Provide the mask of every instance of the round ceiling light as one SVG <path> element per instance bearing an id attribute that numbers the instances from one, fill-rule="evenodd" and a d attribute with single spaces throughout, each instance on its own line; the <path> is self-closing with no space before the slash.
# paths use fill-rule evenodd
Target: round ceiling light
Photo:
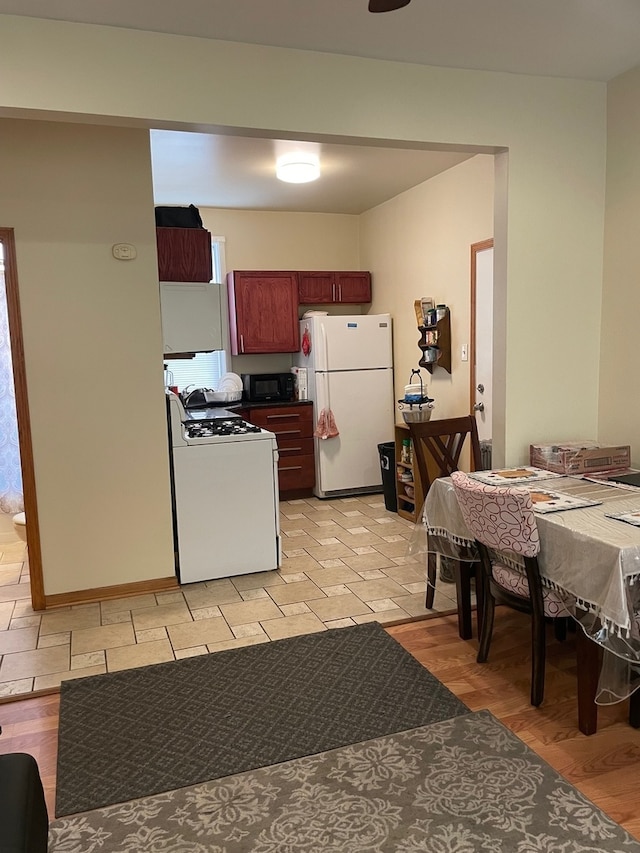
<path id="1" fill-rule="evenodd" d="M 319 178 L 320 174 L 320 166 L 318 157 L 314 154 L 303 152 L 294 152 L 279 156 L 276 163 L 276 174 L 278 179 L 285 182 L 294 183 L 304 183 L 313 181 Z"/>

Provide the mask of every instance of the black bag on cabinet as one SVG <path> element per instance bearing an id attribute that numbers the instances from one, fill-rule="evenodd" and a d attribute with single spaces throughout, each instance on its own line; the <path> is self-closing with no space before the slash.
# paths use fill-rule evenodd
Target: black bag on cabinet
<path id="1" fill-rule="evenodd" d="M 203 228 L 203 223 L 198 209 L 193 204 L 187 207 L 175 206 L 163 206 L 155 207 L 155 218 L 157 227 Z"/>

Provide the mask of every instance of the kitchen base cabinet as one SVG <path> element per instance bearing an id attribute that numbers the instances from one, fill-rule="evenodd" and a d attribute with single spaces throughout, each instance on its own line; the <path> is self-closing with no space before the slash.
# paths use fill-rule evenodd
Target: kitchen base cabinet
<path id="1" fill-rule="evenodd" d="M 240 410 L 240 414 L 249 422 L 268 430 L 276 435 L 279 457 L 278 463 L 279 493 L 281 501 L 312 496 L 315 480 L 315 462 L 313 432 L 313 406 L 310 402 L 298 404 L 285 404 L 280 406 L 250 407 Z"/>

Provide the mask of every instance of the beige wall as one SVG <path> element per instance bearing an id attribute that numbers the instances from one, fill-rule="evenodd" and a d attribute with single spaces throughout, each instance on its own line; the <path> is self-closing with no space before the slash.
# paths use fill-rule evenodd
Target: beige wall
<path id="1" fill-rule="evenodd" d="M 412 369 L 417 367 L 421 352 L 417 345 L 420 336 L 416 328 L 414 300 L 426 295 L 447 304 L 451 313 L 452 343 L 452 374 L 438 367 L 431 377 L 426 369 L 421 370 L 429 395 L 435 399 L 435 413 L 439 417 L 452 417 L 469 413 L 469 362 L 461 362 L 459 345 L 470 342 L 470 247 L 472 243 L 493 237 L 494 165 L 493 156 L 479 155 L 363 214 L 361 218 L 362 264 L 374 271 L 374 298 L 371 311 L 392 313 L 394 321 L 394 356 L 396 399 L 402 397 Z"/>
<path id="2" fill-rule="evenodd" d="M 244 269 L 285 270 L 361 269 L 359 257 L 359 217 L 352 215 L 233 210 L 210 208 L 200 208 L 203 223 L 211 234 L 225 237 L 225 259 L 227 271 Z M 258 356 L 232 356 L 230 369 L 237 373 L 252 372 L 288 371 L 291 365 L 291 356 L 285 354 Z M 359 310 L 358 306 L 351 306 L 350 310 Z"/>
<path id="3" fill-rule="evenodd" d="M 640 98 L 640 66 L 611 82 L 608 89 L 608 147 L 604 278 L 602 317 L 602 351 L 600 379 L 599 438 L 605 442 L 631 444 L 633 465 L 640 468 L 640 397 L 635 373 L 637 368 L 640 307 L 640 253 L 638 249 L 638 211 L 640 207 L 640 113 L 638 109 Z"/>
<path id="4" fill-rule="evenodd" d="M 0 28 L 0 111 L 58 112 L 77 121 L 88 115 L 102 116 L 104 121 L 143 123 L 155 127 L 258 129 L 275 135 L 332 135 L 344 139 L 394 140 L 508 150 L 508 202 L 496 230 L 496 287 L 505 303 L 505 408 L 500 424 L 506 464 L 526 461 L 529 441 L 567 438 L 579 431 L 592 435 L 597 429 L 597 383 L 602 275 L 606 138 L 606 86 L 596 82 L 438 68 L 85 25 L 3 16 Z M 571 377 L 574 395 L 566 395 L 567 375 Z M 541 350 L 541 337 L 552 345 Z"/>
<path id="5" fill-rule="evenodd" d="M 46 595 L 173 575 L 166 431 L 163 392 L 161 339 L 152 192 L 147 133 L 137 130 L 2 119 L 0 123 L 0 224 L 15 228 L 15 235 Z M 139 255 L 135 261 L 116 261 L 111 254 L 112 243 L 133 242 Z"/>
<path id="6" fill-rule="evenodd" d="M 475 147 L 486 151 L 508 150 L 508 168 L 500 173 L 507 192 L 495 196 L 508 204 L 496 212 L 496 287 L 505 307 L 505 398 L 501 438 L 507 464 L 525 461 L 529 441 L 596 433 L 603 236 L 606 139 L 606 86 L 593 82 L 445 69 L 0 15 L 0 115 L 58 118 L 64 121 L 191 129 L 254 129 L 276 136 L 306 136 Z M 112 582 L 165 574 L 170 560 L 163 423 L 155 392 L 159 378 L 155 353 L 161 335 L 153 281 L 152 222 L 148 157 L 135 131 L 89 130 L 91 156 L 82 152 L 84 137 L 64 151 L 52 149 L 52 167 L 64 164 L 58 176 L 31 171 L 27 160 L 38 163 L 39 126 L 33 124 L 24 153 L 3 137 L 3 172 L 11 179 L 12 193 L 2 192 L 3 225 L 24 221 L 24 235 L 32 233 L 23 199 L 35 199 L 47 215 L 34 242 L 19 235 L 21 282 L 26 294 L 27 360 L 35 433 L 37 474 L 46 563 L 56 575 L 73 534 L 81 539 L 74 556 L 75 585 L 96 586 L 96 579 L 81 580 L 84 553 L 98 556 L 100 580 L 109 562 Z M 99 391 L 118 375 L 123 356 L 133 358 L 137 412 L 153 425 L 139 440 L 112 414 L 102 420 L 91 413 L 92 445 L 98 448 L 98 463 L 86 444 L 63 436 L 49 451 L 42 440 L 49 424 L 64 432 L 70 427 L 70 392 L 57 396 L 47 389 L 64 374 L 64 355 L 73 347 L 68 341 L 92 344 L 72 378 L 92 379 Z M 117 239 L 148 244 L 134 273 L 108 258 L 109 247 Z M 65 313 L 50 297 L 39 304 L 34 292 L 46 269 L 68 297 Z M 116 506 L 125 524 L 125 538 L 115 537 L 113 517 L 107 513 L 125 480 L 132 495 Z M 139 534 L 128 514 L 134 502 L 143 516 Z M 59 215 L 64 203 L 79 216 L 66 221 Z M 83 500 L 79 520 L 64 521 Z M 68 587 L 69 577 L 52 589 L 45 578 L 48 593 Z M 16 162 L 23 187 L 11 177 Z M 137 283 L 121 290 L 121 282 L 135 278 Z M 93 300 L 86 300 L 85 287 L 93 287 Z M 105 222 L 96 234 L 88 225 Z M 569 377 L 574 394 L 565 393 Z M 85 470 L 97 465 L 93 479 Z M 48 358 L 43 355 L 45 332 Z"/>

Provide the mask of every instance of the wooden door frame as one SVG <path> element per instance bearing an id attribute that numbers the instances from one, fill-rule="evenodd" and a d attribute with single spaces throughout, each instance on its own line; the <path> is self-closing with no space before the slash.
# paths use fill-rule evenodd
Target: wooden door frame
<path id="1" fill-rule="evenodd" d="M 38 511 L 36 495 L 35 473 L 29 407 L 20 303 L 14 228 L 0 228 L 0 241 L 4 246 L 5 268 L 5 281 L 17 418 L 25 513 L 27 520 L 26 528 L 32 605 L 34 610 L 44 610 L 46 605 L 43 580 L 41 544 L 39 532 Z"/>
<path id="2" fill-rule="evenodd" d="M 494 247 L 494 239 L 490 238 L 483 241 L 471 244 L 470 263 L 471 261 L 470 282 L 470 341 L 469 345 L 470 349 L 469 355 L 470 365 L 470 413 L 475 414 L 476 372 L 476 305 L 477 295 L 476 291 L 477 283 L 477 257 L 478 253 Z"/>

